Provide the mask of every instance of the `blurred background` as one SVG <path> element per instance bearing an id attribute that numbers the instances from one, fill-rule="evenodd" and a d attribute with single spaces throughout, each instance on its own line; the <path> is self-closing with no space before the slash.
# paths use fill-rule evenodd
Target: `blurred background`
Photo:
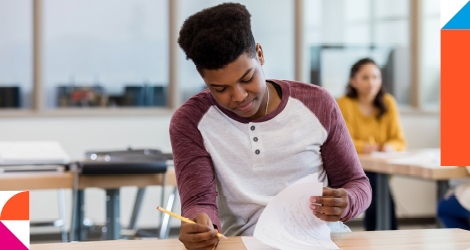
<path id="1" fill-rule="evenodd" d="M 175 109 L 206 87 L 192 63 L 175 44 L 179 29 L 187 17 L 205 8 L 225 2 L 215 0 L 0 0 L 0 140 L 55 140 L 60 142 L 72 159 L 83 159 L 85 151 L 149 147 L 171 152 L 168 132 L 170 118 Z M 348 73 L 353 63 L 362 57 L 371 57 L 379 64 L 383 74 L 383 83 L 388 91 L 396 97 L 400 108 L 401 122 L 410 148 L 440 148 L 440 25 L 439 0 L 246 0 L 237 2 L 245 4 L 252 15 L 252 28 L 255 40 L 263 46 L 266 62 L 263 68 L 266 78 L 299 80 L 324 87 L 335 97 L 343 96 L 348 80 Z M 427 227 L 436 210 L 435 182 L 397 176 L 391 180 L 399 220 L 414 219 L 418 227 Z M 31 220 L 44 220 L 57 217 L 58 210 L 41 204 L 56 204 L 56 193 L 52 190 L 31 192 Z M 155 209 L 159 202 L 159 187 L 151 187 L 146 193 L 139 228 L 157 228 L 159 217 Z M 86 216 L 99 225 L 105 222 L 104 190 L 88 188 L 86 195 Z M 127 187 L 121 189 L 121 219 L 124 227 L 128 221 L 136 188 Z M 33 235 L 56 234 L 57 228 L 32 230 Z M 70 192 L 66 190 L 67 208 L 70 212 Z M 177 228 L 181 222 L 173 220 L 172 226 Z"/>

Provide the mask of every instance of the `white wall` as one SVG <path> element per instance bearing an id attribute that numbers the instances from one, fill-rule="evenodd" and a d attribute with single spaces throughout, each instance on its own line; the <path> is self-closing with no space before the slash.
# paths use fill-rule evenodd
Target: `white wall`
<path id="1" fill-rule="evenodd" d="M 437 186 L 435 181 L 425 180 L 417 178 L 399 176 L 395 176 L 391 179 L 390 184 L 395 200 L 397 211 L 397 216 L 402 218 L 411 217 L 426 217 L 435 216 L 437 195 Z M 409 149 L 426 148 L 433 147 L 435 148 L 440 147 L 440 114 L 428 115 L 421 114 L 417 115 L 406 114 L 401 116 L 401 120 L 407 141 Z"/>
<path id="2" fill-rule="evenodd" d="M 130 146 L 136 148 L 146 147 L 159 148 L 165 151 L 171 151 L 171 147 L 168 133 L 170 116 L 160 116 L 158 117 L 92 117 L 28 118 L 1 118 L 0 123 L 0 140 L 58 140 L 73 159 L 81 159 L 86 150 L 94 150 L 123 149 Z M 390 181 L 396 200 L 399 217 L 425 217 L 434 215 L 436 200 L 436 186 L 434 182 L 404 177 L 395 177 Z M 439 115 L 408 115 L 402 115 L 402 124 L 409 143 L 409 148 L 440 147 L 440 125 Z M 57 192 L 53 190 L 31 191 L 31 221 L 40 221 L 58 217 Z M 139 224 L 141 228 L 154 228 L 158 226 L 159 213 L 154 208 L 160 204 L 160 187 L 150 187 L 146 194 Z M 96 189 L 87 189 L 86 194 L 86 217 L 90 218 L 97 224 L 105 224 L 105 195 L 104 190 Z M 136 187 L 121 188 L 121 221 L 124 227 L 128 224 L 136 192 Z M 70 216 L 71 206 L 71 191 L 67 190 L 66 195 L 68 216 Z M 174 220 L 171 225 L 178 226 L 179 222 Z M 180 210 L 179 199 L 176 212 Z M 32 229 L 33 233 L 38 231 Z M 171 191 L 168 187 L 167 192 Z"/>

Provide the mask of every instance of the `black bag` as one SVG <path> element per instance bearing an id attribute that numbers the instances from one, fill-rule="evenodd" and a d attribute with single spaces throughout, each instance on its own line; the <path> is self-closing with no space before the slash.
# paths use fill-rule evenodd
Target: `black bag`
<path id="1" fill-rule="evenodd" d="M 91 151 L 85 153 L 86 160 L 79 163 L 80 170 L 81 174 L 148 174 L 165 173 L 168 167 L 167 160 L 173 159 L 172 154 L 164 154 L 159 150 L 153 149 L 129 150 L 123 151 Z"/>

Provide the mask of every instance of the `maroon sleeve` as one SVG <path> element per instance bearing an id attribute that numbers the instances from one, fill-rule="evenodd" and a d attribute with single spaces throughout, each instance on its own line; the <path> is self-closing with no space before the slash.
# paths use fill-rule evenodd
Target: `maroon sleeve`
<path id="1" fill-rule="evenodd" d="M 353 143 L 339 108 L 334 98 L 325 89 L 309 84 L 303 84 L 292 90 L 293 97 L 301 100 L 318 118 L 327 132 L 327 138 L 321 148 L 321 153 L 323 162 L 329 181 L 331 188 L 343 188 L 347 190 L 348 194 L 348 205 L 341 218 L 341 221 L 346 222 L 356 217 L 368 208 L 371 202 L 372 190 L 368 179 L 363 170 Z"/>
<path id="2" fill-rule="evenodd" d="M 368 208 L 371 202 L 372 190 L 368 179 L 363 170 L 353 143 L 339 108 L 333 97 L 326 91 L 324 91 L 324 100 L 327 106 L 323 111 L 320 120 L 327 131 L 328 136 L 321 150 L 324 166 L 332 188 L 342 188 L 346 189 L 348 193 L 349 203 L 340 220 L 346 222 L 356 217 Z"/>
<path id="3" fill-rule="evenodd" d="M 205 105 L 198 102 L 198 97 L 190 100 L 176 111 L 173 116 L 170 123 L 170 137 L 173 153 L 176 177 L 180 196 L 181 204 L 182 216 L 193 219 L 200 213 L 204 212 L 208 215 L 216 228 L 220 230 L 220 224 L 216 200 L 217 195 L 215 181 L 215 177 L 211 158 L 209 154 L 205 149 L 202 136 L 197 127 L 199 122 L 210 105 Z"/>

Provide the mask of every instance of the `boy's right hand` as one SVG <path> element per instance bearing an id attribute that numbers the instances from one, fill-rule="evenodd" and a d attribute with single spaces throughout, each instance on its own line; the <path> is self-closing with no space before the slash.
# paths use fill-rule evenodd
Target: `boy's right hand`
<path id="1" fill-rule="evenodd" d="M 183 243 L 186 248 L 190 250 L 195 249 L 205 249 L 210 250 L 215 249 L 220 239 L 216 236 L 218 232 L 214 227 L 209 217 L 206 213 L 200 213 L 194 220 L 197 224 L 185 223 L 181 224 L 179 240 Z"/>

